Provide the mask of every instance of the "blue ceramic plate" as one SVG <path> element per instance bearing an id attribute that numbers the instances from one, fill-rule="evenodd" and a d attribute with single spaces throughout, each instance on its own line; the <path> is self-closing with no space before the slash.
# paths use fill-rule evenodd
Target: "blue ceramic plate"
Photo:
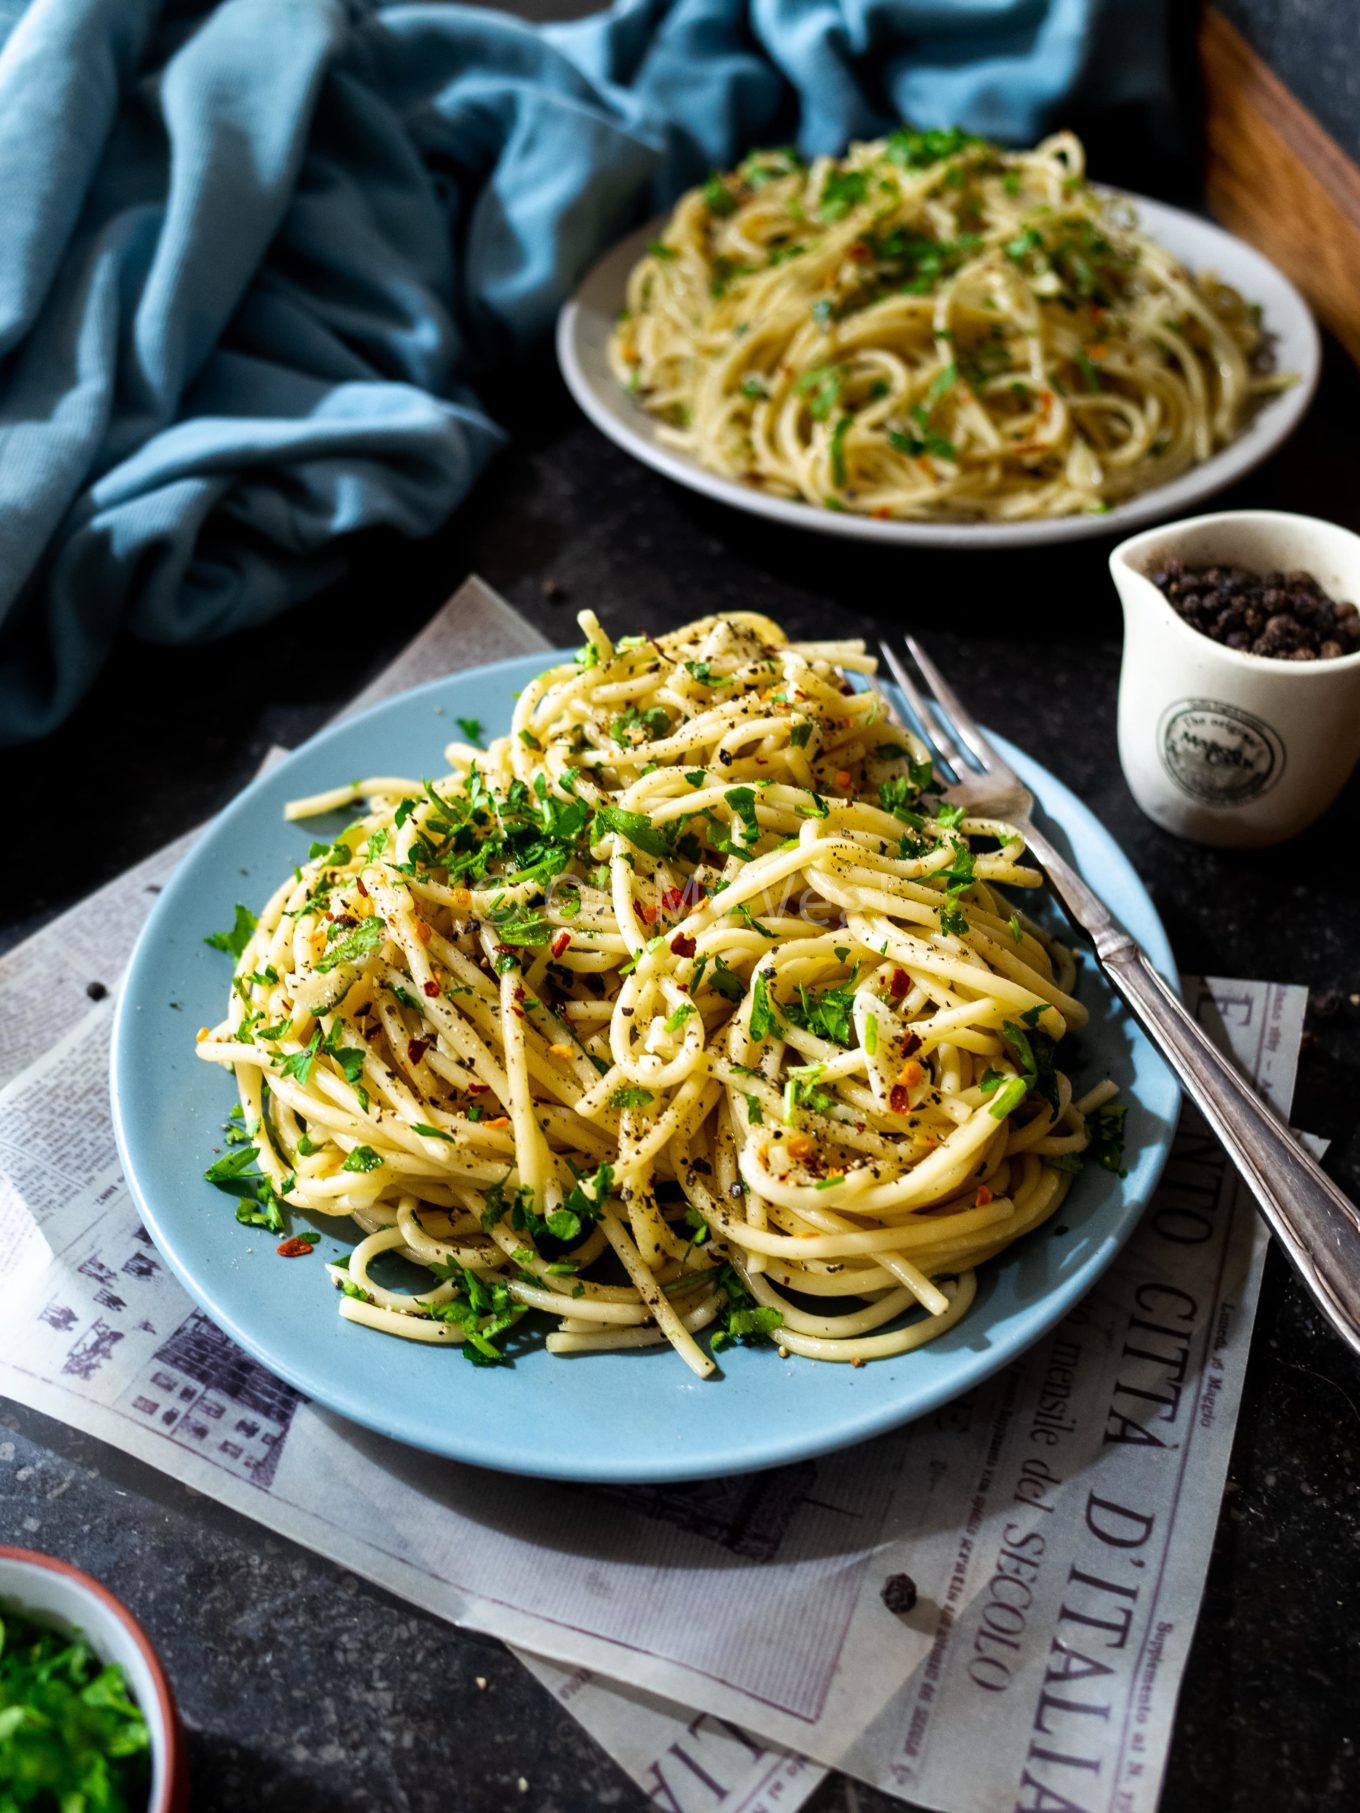
<path id="1" fill-rule="evenodd" d="M 509 723 L 513 694 L 546 664 L 538 654 L 434 681 L 323 733 L 252 785 L 214 821 L 158 899 L 131 961 L 117 1010 L 112 1076 L 114 1122 L 129 1184 L 150 1233 L 185 1287 L 212 1318 L 258 1361 L 318 1402 L 385 1435 L 451 1458 L 515 1472 L 574 1480 L 625 1482 L 682 1480 L 775 1466 L 859 1441 L 920 1416 L 975 1385 L 1043 1335 L 1087 1291 L 1130 1233 L 1160 1174 L 1173 1132 L 1179 1094 L 1169 1071 L 1088 961 L 1079 986 L 1092 1015 L 1076 1077 L 1115 1076 L 1129 1105 L 1127 1177 L 1088 1166 L 1057 1217 L 983 1270 L 976 1303 L 962 1323 L 926 1349 L 858 1368 L 783 1359 L 767 1344 L 726 1351 L 719 1376 L 701 1383 L 670 1350 L 555 1358 L 542 1347 L 542 1329 L 518 1341 L 512 1366 L 475 1370 L 454 1349 L 404 1342 L 344 1322 L 320 1262 L 349 1249 L 320 1217 L 317 1256 L 281 1262 L 267 1233 L 237 1224 L 232 1199 L 202 1179 L 236 1094 L 228 1076 L 194 1057 L 195 1028 L 219 1020 L 229 987 L 230 959 L 202 943 L 205 932 L 229 925 L 237 898 L 258 907 L 283 872 L 305 857 L 311 838 L 339 830 L 341 819 L 305 826 L 284 822 L 283 803 L 363 772 L 442 773 L 442 750 L 457 715 L 476 716 L 496 730 Z M 1084 873 L 1169 977 L 1174 973 L 1166 936 L 1144 887 L 1111 837 L 1069 791 L 1037 764 L 1002 743 Z"/>

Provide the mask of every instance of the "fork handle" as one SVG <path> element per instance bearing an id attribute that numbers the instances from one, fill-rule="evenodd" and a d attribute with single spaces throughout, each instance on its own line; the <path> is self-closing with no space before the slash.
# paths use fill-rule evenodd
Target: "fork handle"
<path id="1" fill-rule="evenodd" d="M 1325 1315 L 1351 1348 L 1360 1355 L 1360 1213 L 1186 1010 L 1137 945 L 1130 940 L 1101 957 L 1113 983 L 1176 1072 L 1184 1088 L 1219 1137 L 1252 1192 L 1265 1219 Z"/>
<path id="2" fill-rule="evenodd" d="M 1360 1211 L 1325 1173 L 1277 1115 L 1193 1019 L 1133 939 L 1113 921 L 1104 905 L 1038 827 L 1025 825 L 1027 839 L 1072 922 L 1091 938 L 1101 965 L 1225 1147 L 1286 1254 L 1328 1319 L 1354 1352 L 1360 1355 Z"/>

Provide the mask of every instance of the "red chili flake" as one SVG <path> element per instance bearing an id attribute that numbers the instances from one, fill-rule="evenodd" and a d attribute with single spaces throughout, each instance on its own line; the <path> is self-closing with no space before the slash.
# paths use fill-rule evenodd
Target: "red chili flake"
<path id="1" fill-rule="evenodd" d="M 423 992 L 427 997 L 434 998 L 438 998 L 441 993 L 440 983 L 432 978 L 426 981 L 423 985 Z"/>
<path id="2" fill-rule="evenodd" d="M 673 887 L 666 890 L 660 897 L 660 905 L 666 912 L 674 912 L 684 904 L 684 896 L 681 889 Z"/>
<path id="3" fill-rule="evenodd" d="M 849 247 L 847 255 L 850 259 L 859 262 L 871 261 L 874 255 L 872 247 L 865 240 L 858 240 Z"/>
<path id="4" fill-rule="evenodd" d="M 309 1254 L 313 1249 L 313 1242 L 305 1237 L 301 1236 L 294 1236 L 283 1241 L 276 1248 L 276 1254 L 288 1258 Z"/>
<path id="5" fill-rule="evenodd" d="M 360 876 L 356 881 L 357 889 L 362 898 L 368 898 L 368 892 Z"/>
<path id="6" fill-rule="evenodd" d="M 490 1086 L 474 1082 L 467 1085 L 467 1093 L 474 1095 L 482 1095 L 490 1092 Z"/>
<path id="7" fill-rule="evenodd" d="M 897 1000 L 904 998 L 909 991 L 909 979 L 905 971 L 899 968 L 894 968 L 889 981 L 889 992 L 892 999 Z"/>
<path id="8" fill-rule="evenodd" d="M 682 903 L 688 908 L 694 908 L 708 897 L 708 891 L 705 884 L 692 876 L 685 881 L 681 893 Z"/>
<path id="9" fill-rule="evenodd" d="M 379 1035 L 383 1029 L 380 1024 L 376 1024 L 363 1029 L 363 1035 L 367 1042 L 373 1042 Z"/>
<path id="10" fill-rule="evenodd" d="M 908 1058 L 921 1048 L 922 1040 L 915 1032 L 908 1031 L 904 1036 L 901 1049 L 903 1057 Z"/>
<path id="11" fill-rule="evenodd" d="M 993 1191 L 986 1184 L 978 1186 L 975 1198 L 975 1205 L 981 1207 L 990 1204 L 994 1199 Z"/>
<path id="12" fill-rule="evenodd" d="M 889 1103 L 892 1112 L 898 1114 L 904 1114 L 908 1112 L 910 1107 L 909 1091 L 904 1085 L 895 1084 L 890 1088 Z"/>
<path id="13" fill-rule="evenodd" d="M 635 910 L 638 916 L 645 924 L 650 925 L 654 924 L 658 916 L 658 908 L 653 905 L 635 902 Z"/>
<path id="14" fill-rule="evenodd" d="M 411 1064 L 416 1065 L 420 1063 L 426 1052 L 435 1042 L 432 1038 L 417 1038 L 410 1041 L 408 1047 L 408 1057 Z"/>
<path id="15" fill-rule="evenodd" d="M 557 934 L 553 940 L 550 948 L 552 957 L 556 959 L 561 957 L 570 945 L 572 941 L 572 934 L 564 929 Z"/>
<path id="16" fill-rule="evenodd" d="M 326 918 L 339 928 L 344 929 L 358 925 L 357 917 L 347 914 L 335 914 L 327 912 Z"/>
<path id="17" fill-rule="evenodd" d="M 681 933 L 677 933 L 670 942 L 670 948 L 673 953 L 679 956 L 688 958 L 694 956 L 697 948 L 696 940 L 693 936 Z"/>

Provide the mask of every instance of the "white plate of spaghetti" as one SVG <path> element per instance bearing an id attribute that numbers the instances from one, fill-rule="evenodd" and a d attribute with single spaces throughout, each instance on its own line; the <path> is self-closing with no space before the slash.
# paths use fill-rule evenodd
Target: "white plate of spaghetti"
<path id="1" fill-rule="evenodd" d="M 1120 532 L 1183 512 L 1240 478 L 1291 434 L 1316 387 L 1321 353 L 1310 311 L 1291 283 L 1256 251 L 1208 222 L 1154 200 L 1105 192 L 1086 181 L 1080 141 L 1060 133 L 1029 152 L 1009 152 L 957 132 L 902 133 L 806 163 L 790 151 L 758 152 L 683 197 L 671 215 L 635 233 L 598 263 L 558 319 L 558 361 L 577 403 L 604 433 L 639 459 L 695 490 L 780 522 L 860 539 L 988 549 Z"/>
<path id="2" fill-rule="evenodd" d="M 1018 834 L 950 807 L 912 735 L 891 721 L 860 643 L 791 644 L 770 620 L 741 613 L 614 646 L 587 612 L 583 648 L 539 674 L 536 660 L 442 680 L 327 733 L 253 786 L 214 826 L 159 901 L 130 970 L 115 1031 L 114 1112 L 132 1186 L 152 1233 L 191 1290 L 247 1349 L 310 1396 L 398 1438 L 476 1462 L 568 1478 L 692 1478 L 798 1458 L 902 1422 L 981 1378 L 1053 1323 L 1113 1254 L 1157 1178 L 1175 1113 L 1175 1084 L 1105 987 L 1055 938 Z M 1152 907 L 1110 839 L 1042 769 L 1020 766 L 1072 837 L 1077 856 L 1165 967 L 1170 960 Z"/>

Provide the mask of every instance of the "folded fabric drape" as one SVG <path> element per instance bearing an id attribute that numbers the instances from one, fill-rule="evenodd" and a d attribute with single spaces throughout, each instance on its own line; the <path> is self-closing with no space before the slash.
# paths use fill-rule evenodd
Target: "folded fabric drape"
<path id="1" fill-rule="evenodd" d="M 120 633 L 168 643 L 203 641 L 264 620 L 340 576 L 354 536 L 383 524 L 413 536 L 431 532 L 465 495 L 504 437 L 477 398 L 485 374 L 540 339 L 586 265 L 606 244 L 696 180 L 762 141 L 827 152 L 904 119 L 1028 141 L 1079 107 L 1151 118 L 1167 94 L 1162 0 L 628 0 L 580 22 L 533 27 L 505 14 L 455 5 L 371 0 L 0 0 L 0 743 L 39 737 L 72 710 Z"/>

